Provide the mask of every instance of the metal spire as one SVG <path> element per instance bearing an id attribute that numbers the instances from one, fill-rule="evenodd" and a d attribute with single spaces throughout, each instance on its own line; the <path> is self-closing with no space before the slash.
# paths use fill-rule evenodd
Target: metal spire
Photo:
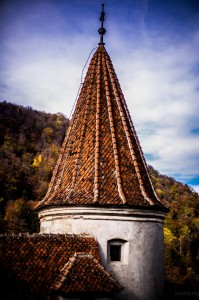
<path id="1" fill-rule="evenodd" d="M 98 31 L 100 35 L 100 39 L 99 46 L 100 44 L 104 45 L 105 43 L 103 41 L 103 36 L 106 32 L 105 28 L 103 27 L 103 23 L 105 19 L 104 4 L 103 2 L 102 5 L 102 10 L 100 18 L 101 24 L 101 26 Z"/>

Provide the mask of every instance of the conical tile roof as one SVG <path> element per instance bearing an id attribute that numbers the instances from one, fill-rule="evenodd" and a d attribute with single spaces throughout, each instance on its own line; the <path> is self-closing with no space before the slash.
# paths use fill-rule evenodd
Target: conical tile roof
<path id="1" fill-rule="evenodd" d="M 103 44 L 100 44 L 93 56 L 88 69 L 76 106 L 72 119 L 61 150 L 60 156 L 54 169 L 54 172 L 45 198 L 38 204 L 37 208 L 43 208 L 49 206 L 76 205 L 83 205 L 135 207 L 151 208 L 161 210 L 165 210 L 164 206 L 157 197 L 152 186 L 148 173 L 146 164 L 131 118 L 115 72 L 110 58 Z"/>

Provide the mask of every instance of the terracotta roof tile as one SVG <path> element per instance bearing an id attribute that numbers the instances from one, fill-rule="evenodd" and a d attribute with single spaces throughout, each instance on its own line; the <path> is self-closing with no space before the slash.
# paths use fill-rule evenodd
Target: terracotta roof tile
<path id="1" fill-rule="evenodd" d="M 52 179 L 47 193 L 44 199 L 38 204 L 37 209 L 48 206 L 65 205 L 74 205 L 125 206 L 151 208 L 161 210 L 167 210 L 157 197 L 149 177 L 146 163 L 120 86 L 110 58 L 103 45 L 100 45 L 93 56 L 88 69 L 71 122 L 64 141 L 58 161 L 55 167 Z"/>
<path id="2" fill-rule="evenodd" d="M 64 235 L 60 234 L 53 235 L 49 234 L 38 234 L 34 235 L 0 235 L 0 280 L 10 284 L 16 283 L 15 290 L 11 291 L 14 297 L 20 288 L 28 290 L 28 298 L 31 293 L 34 300 L 38 294 L 40 298 L 45 298 L 51 294 L 52 290 L 61 292 L 62 293 L 75 291 L 76 292 L 87 292 L 91 291 L 100 292 L 106 292 L 110 293 L 121 290 L 122 288 L 103 267 L 100 262 L 98 244 L 96 240 L 89 236 Z"/>
<path id="3" fill-rule="evenodd" d="M 122 288 L 118 282 L 114 280 L 110 274 L 105 269 L 97 259 L 90 254 L 83 253 L 79 253 L 70 258 L 67 263 L 61 271 L 59 275 L 56 279 L 51 288 L 54 290 L 58 290 L 63 293 L 80 292 L 89 292 L 102 293 L 119 292 Z"/>

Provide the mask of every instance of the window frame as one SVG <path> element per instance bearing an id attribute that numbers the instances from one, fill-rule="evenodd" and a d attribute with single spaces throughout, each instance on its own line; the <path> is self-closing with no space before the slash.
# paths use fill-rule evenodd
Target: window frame
<path id="1" fill-rule="evenodd" d="M 107 259 L 108 263 L 120 263 L 127 264 L 128 262 L 129 249 L 129 245 L 128 241 L 119 238 L 115 238 L 107 241 Z M 111 255 L 111 247 L 115 247 L 113 246 L 120 246 L 120 260 L 112 260 Z"/>

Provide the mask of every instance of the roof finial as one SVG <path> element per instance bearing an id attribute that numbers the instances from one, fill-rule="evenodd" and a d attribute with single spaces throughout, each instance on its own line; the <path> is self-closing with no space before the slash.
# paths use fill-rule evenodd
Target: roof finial
<path id="1" fill-rule="evenodd" d="M 102 1 L 102 8 L 101 17 L 100 15 L 101 26 L 98 31 L 100 35 L 100 39 L 99 46 L 100 44 L 104 45 L 105 43 L 103 41 L 103 36 L 106 32 L 105 28 L 103 27 L 103 23 L 105 19 L 104 4 Z"/>

